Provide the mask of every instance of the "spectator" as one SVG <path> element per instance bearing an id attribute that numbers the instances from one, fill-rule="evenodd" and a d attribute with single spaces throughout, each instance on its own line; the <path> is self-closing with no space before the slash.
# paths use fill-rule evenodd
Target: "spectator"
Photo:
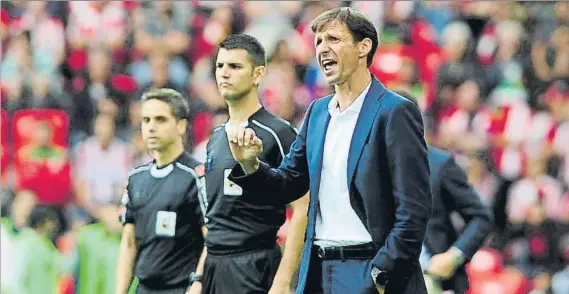
<path id="1" fill-rule="evenodd" d="M 20 34 L 24 32 L 29 32 L 34 55 L 39 54 L 45 54 L 47 59 L 55 66 L 59 66 L 64 59 L 65 49 L 65 30 L 62 22 L 47 11 L 48 1 L 31 1 L 24 3 L 25 7 L 22 14 L 11 23 L 11 30 L 13 34 Z"/>
<path id="2" fill-rule="evenodd" d="M 37 204 L 37 200 L 36 196 L 33 192 L 24 190 L 18 192 L 13 198 L 7 215 L 2 216 L 2 228 L 6 230 L 7 236 L 14 236 L 18 234 L 21 230 L 28 226 L 28 222 L 29 216 L 32 210 Z"/>
<path id="3" fill-rule="evenodd" d="M 505 20 L 497 23 L 494 28 L 497 49 L 493 61 L 486 70 L 486 74 L 488 75 L 489 89 L 492 89 L 489 99 L 492 105 L 502 105 L 516 99 L 525 101 L 529 98 L 524 87 L 524 81 L 525 73 L 529 67 L 528 61 L 522 53 L 522 43 L 525 37 L 525 33 L 524 28 L 521 23 L 511 20 Z M 478 46 L 482 46 L 481 43 L 485 42 L 482 38 Z M 507 99 L 510 101 L 503 101 Z"/>
<path id="4" fill-rule="evenodd" d="M 516 264 L 528 278 L 534 279 L 535 287 L 540 290 L 547 290 L 550 286 L 551 275 L 556 272 L 562 269 L 562 257 L 558 249 L 557 245 L 560 239 L 555 224 L 547 215 L 544 204 L 541 200 L 534 203 L 528 208 L 526 217 L 523 224 L 520 226 L 515 225 L 510 228 L 510 236 L 515 240 L 509 244 L 513 245 L 521 246 L 522 250 L 514 251 L 513 258 Z"/>
<path id="5" fill-rule="evenodd" d="M 280 117 L 288 121 L 294 121 L 296 114 L 296 104 L 297 100 L 302 104 L 307 104 L 307 101 L 303 101 L 297 84 L 295 68 L 290 58 L 289 49 L 288 45 L 284 40 L 275 45 L 274 52 L 266 52 L 270 57 L 267 64 L 267 72 L 260 86 L 261 100 L 263 105 L 270 111 L 276 114 Z"/>
<path id="6" fill-rule="evenodd" d="M 454 22 L 445 27 L 441 36 L 441 41 L 445 56 L 446 61 L 439 69 L 437 73 L 437 97 L 443 105 L 447 105 L 448 103 L 452 103 L 452 89 L 468 79 L 478 82 L 481 88 L 481 93 L 484 98 L 485 85 L 484 74 L 481 69 L 481 67 L 472 60 L 470 53 L 473 41 L 473 37 L 472 32 L 468 25 L 462 22 Z"/>
<path id="7" fill-rule="evenodd" d="M 489 207 L 494 207 L 496 195 L 498 192 L 500 181 L 490 170 L 488 166 L 488 162 L 487 153 L 482 151 L 475 151 L 470 154 L 467 163 L 467 173 L 469 181 L 480 196 L 484 204 L 485 204 Z"/>
<path id="8" fill-rule="evenodd" d="M 173 82 L 173 75 L 169 75 L 169 67 L 171 63 L 170 56 L 164 49 L 163 45 L 159 45 L 154 47 L 149 57 L 149 71 L 151 74 L 151 79 L 145 82 L 144 79 L 140 79 L 139 81 L 141 88 L 137 97 L 141 97 L 144 92 L 151 88 L 170 88 L 178 90 L 184 89 L 186 80 L 180 86 Z M 136 72 L 132 73 L 136 76 Z"/>
<path id="9" fill-rule="evenodd" d="M 52 171 L 59 171 L 68 160 L 67 148 L 57 145 L 53 140 L 53 129 L 49 122 L 45 121 L 39 121 L 36 126 L 36 130 L 33 139 L 28 145 L 24 146 L 18 150 L 18 160 L 23 163 L 26 162 L 42 164 L 46 164 Z"/>
<path id="10" fill-rule="evenodd" d="M 401 68 L 399 70 L 397 81 L 389 88 L 401 92 L 409 93 L 415 97 L 420 108 L 423 112 L 426 111 L 427 107 L 426 87 L 419 78 L 419 74 L 418 67 L 415 59 L 409 55 L 405 56 L 405 54 L 402 58 Z"/>
<path id="11" fill-rule="evenodd" d="M 184 2 L 167 0 L 168 1 L 144 1 L 133 11 L 135 48 L 147 57 L 153 55 L 157 48 L 171 56 L 170 61 L 167 67 L 167 76 L 178 89 L 184 89 L 188 81 L 190 72 L 188 65 L 184 57 L 189 48 L 191 37 L 189 24 L 193 11 L 193 7 Z M 137 62 L 131 65 L 130 71 L 140 85 L 145 85 L 149 83 L 153 80 L 152 76 L 154 67 L 151 60 L 146 59 Z"/>
<path id="12" fill-rule="evenodd" d="M 569 4 L 566 2 L 559 2 L 554 5 L 555 18 L 542 21 L 536 28 L 531 50 L 531 59 L 536 78 L 542 83 L 537 85 L 542 91 L 546 83 L 556 79 L 569 79 Z"/>
<path id="13" fill-rule="evenodd" d="M 120 249 L 120 242 L 122 227 L 119 221 L 119 210 L 118 205 L 114 203 L 110 203 L 102 206 L 96 210 L 96 214 L 97 222 L 81 227 L 77 233 L 78 273 L 77 293 L 86 294 L 114 293 L 116 286 L 116 264 Z"/>
<path id="14" fill-rule="evenodd" d="M 19 99 L 12 100 L 8 106 L 7 104 L 8 111 L 13 112 L 20 109 L 41 108 L 60 109 L 64 110 L 69 114 L 71 114 L 72 108 L 72 100 L 66 93 L 62 93 L 56 89 L 53 85 L 55 81 L 52 76 L 54 74 L 54 70 L 47 69 L 43 72 L 36 71 L 31 77 L 31 90 L 27 87 L 24 88 Z"/>
<path id="15" fill-rule="evenodd" d="M 543 158 L 537 158 L 532 160 L 528 160 L 525 166 L 526 174 L 523 178 L 515 182 L 509 190 L 507 204 L 507 214 L 509 218 L 509 222 L 516 224 L 523 222 L 530 213 L 535 213 L 536 205 L 543 210 L 544 216 L 549 219 L 558 220 L 562 212 L 563 189 L 560 183 L 550 176 L 545 173 L 545 162 Z"/>
<path id="16" fill-rule="evenodd" d="M 72 119 L 72 132 L 77 139 L 74 142 L 82 140 L 86 136 L 91 133 L 92 126 L 91 124 L 95 116 L 101 108 L 105 109 L 114 108 L 110 103 L 116 104 L 116 109 L 110 111 L 115 113 L 117 122 L 122 126 L 126 125 L 128 118 L 128 104 L 132 89 L 136 85 L 126 85 L 120 82 L 121 76 L 112 74 L 112 58 L 110 53 L 105 49 L 98 47 L 93 47 L 88 52 L 88 64 L 87 73 L 80 73 L 73 78 L 72 85 L 74 97 L 74 104 L 76 111 Z"/>
<path id="17" fill-rule="evenodd" d="M 489 112 L 483 105 L 481 96 L 482 92 L 480 85 L 473 80 L 468 80 L 459 85 L 456 89 L 454 97 L 455 105 L 447 110 L 441 117 L 439 128 L 439 145 L 450 149 L 457 153 L 466 154 L 476 150 L 480 150 L 488 147 L 489 140 L 487 131 L 490 125 L 491 116 Z"/>
<path id="18" fill-rule="evenodd" d="M 114 119 L 108 115 L 101 114 L 96 117 L 94 125 L 94 136 L 90 137 L 78 147 L 75 163 L 75 175 L 76 195 L 80 204 L 87 212 L 91 217 L 95 216 L 96 209 L 101 206 L 119 200 L 123 192 L 126 176 L 133 167 L 134 161 L 134 151 L 131 145 L 124 142 L 116 137 Z"/>
<path id="19" fill-rule="evenodd" d="M 57 293 L 57 287 L 58 279 L 64 272 L 70 272 L 74 262 L 74 258 L 72 254 L 65 256 L 59 253 L 52 241 L 60 225 L 58 222 L 57 211 L 45 206 L 37 206 L 30 212 L 29 221 L 30 228 L 23 230 L 16 243 L 17 248 L 15 252 L 14 269 L 16 276 L 17 285 L 13 293 L 31 294 L 40 293 L 53 294 Z"/>
<path id="20" fill-rule="evenodd" d="M 2 85 L 6 88 L 7 103 L 3 108 L 10 110 L 12 104 L 18 104 L 26 86 L 25 80 L 32 74 L 32 64 L 30 44 L 28 34 L 20 34 L 7 41 L 6 53 L 1 62 L 0 67 L 0 72 L 2 76 Z"/>
<path id="21" fill-rule="evenodd" d="M 114 1 L 90 1 L 88 2 L 69 2 L 69 9 L 70 13 L 67 28 L 67 37 L 73 50 L 81 50 L 91 47 L 101 47 L 111 50 L 115 50 L 121 48 L 124 44 L 127 32 L 126 27 L 126 13 L 122 2 Z"/>

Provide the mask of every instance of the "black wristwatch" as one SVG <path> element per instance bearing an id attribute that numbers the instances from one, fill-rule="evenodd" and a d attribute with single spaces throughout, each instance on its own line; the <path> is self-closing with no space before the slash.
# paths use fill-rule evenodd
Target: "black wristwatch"
<path id="1" fill-rule="evenodd" d="M 203 278 L 203 275 L 199 274 L 197 274 L 194 272 L 193 271 L 190 275 L 190 281 L 191 283 L 198 282 L 202 282 Z"/>
<path id="2" fill-rule="evenodd" d="M 373 267 L 372 270 L 371 275 L 374 282 L 377 286 L 381 287 L 385 287 L 387 284 L 389 280 L 389 276 L 387 272 L 386 271 L 382 271 L 375 267 Z"/>

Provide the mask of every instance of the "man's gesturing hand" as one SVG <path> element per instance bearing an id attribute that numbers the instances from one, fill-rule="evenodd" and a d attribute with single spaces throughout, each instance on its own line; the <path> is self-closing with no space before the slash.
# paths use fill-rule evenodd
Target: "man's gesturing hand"
<path id="1" fill-rule="evenodd" d="M 263 152 L 263 142 L 256 135 L 253 129 L 249 128 L 242 124 L 238 126 L 229 126 L 226 130 L 231 152 L 235 160 L 240 163 L 243 169 L 247 174 L 252 173 L 258 168 L 258 156 Z"/>

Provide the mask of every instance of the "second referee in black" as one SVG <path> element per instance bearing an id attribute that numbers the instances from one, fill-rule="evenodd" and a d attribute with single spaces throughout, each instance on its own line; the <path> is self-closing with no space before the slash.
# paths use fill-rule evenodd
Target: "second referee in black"
<path id="1" fill-rule="evenodd" d="M 122 200 L 121 221 L 124 225 L 117 271 L 117 283 L 116 294 L 126 294 L 134 275 L 139 279 L 136 294 L 184 294 L 189 287 L 191 274 L 195 269 L 203 249 L 205 229 L 205 206 L 204 167 L 184 151 L 183 138 L 187 128 L 188 104 L 180 93 L 170 89 L 154 89 L 142 95 L 142 134 L 148 150 L 155 160 L 149 164 L 136 168 L 130 173 L 125 193 Z"/>
<path id="2" fill-rule="evenodd" d="M 229 181 L 227 177 L 236 163 L 230 150 L 226 132 L 247 125 L 255 130 L 264 143 L 263 160 L 276 167 L 280 164 L 296 137 L 296 131 L 291 125 L 265 109 L 259 101 L 258 86 L 265 73 L 265 53 L 261 44 L 253 37 L 243 34 L 231 35 L 220 43 L 216 61 L 216 76 L 219 92 L 228 105 L 229 119 L 226 124 L 214 130 L 207 147 L 206 180 L 208 207 L 206 215 L 208 219 L 206 240 L 207 254 L 204 267 L 198 266 L 198 273 L 203 274 L 203 282 L 192 285 L 190 293 L 219 294 L 290 293 L 294 274 L 297 269 L 304 240 L 308 195 L 292 203 L 293 213 L 283 255 L 276 241 L 278 231 L 285 221 L 285 205 L 260 205 L 248 196 L 248 191 Z"/>

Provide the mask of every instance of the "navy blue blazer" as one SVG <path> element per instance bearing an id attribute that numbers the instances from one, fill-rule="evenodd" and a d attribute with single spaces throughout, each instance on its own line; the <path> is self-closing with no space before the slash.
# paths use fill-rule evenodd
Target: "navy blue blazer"
<path id="1" fill-rule="evenodd" d="M 347 178 L 337 180 L 346 180 L 349 188 L 351 206 L 369 232 L 378 251 L 372 262 L 376 267 L 389 273 L 391 278 L 386 288 L 386 293 L 427 294 L 418 259 L 424 239 L 428 220 L 431 214 L 432 199 L 429 183 L 429 169 L 421 113 L 415 104 L 386 88 L 373 76 L 371 87 L 366 96 L 354 130 L 349 152 Z M 306 279 L 309 275 L 316 222 L 324 143 L 330 118 L 328 107 L 332 95 L 314 101 L 308 108 L 302 127 L 288 154 L 278 169 L 272 169 L 263 162 L 255 173 L 246 176 L 238 163 L 228 178 L 245 189 L 250 189 L 255 201 L 289 203 L 310 192 L 307 229 L 299 274 L 297 293 L 304 293 L 307 283 L 314 283 L 312 279 Z"/>
<path id="2" fill-rule="evenodd" d="M 427 234 L 425 238 L 425 245 L 431 254 L 438 254 L 447 251 L 452 245 L 463 251 L 465 259 L 469 261 L 484 242 L 493 229 L 492 215 L 489 209 L 484 205 L 479 196 L 468 181 L 467 175 L 456 162 L 450 153 L 434 147 L 428 146 L 428 157 L 431 174 L 430 180 L 433 199 L 433 213 L 428 225 Z M 469 287 L 467 274 L 463 264 L 455 273 L 451 279 L 442 282 L 443 290 L 453 290 L 457 293 L 464 293 Z M 452 212 L 458 212 L 466 224 L 462 233 L 458 236 L 450 217 Z"/>

